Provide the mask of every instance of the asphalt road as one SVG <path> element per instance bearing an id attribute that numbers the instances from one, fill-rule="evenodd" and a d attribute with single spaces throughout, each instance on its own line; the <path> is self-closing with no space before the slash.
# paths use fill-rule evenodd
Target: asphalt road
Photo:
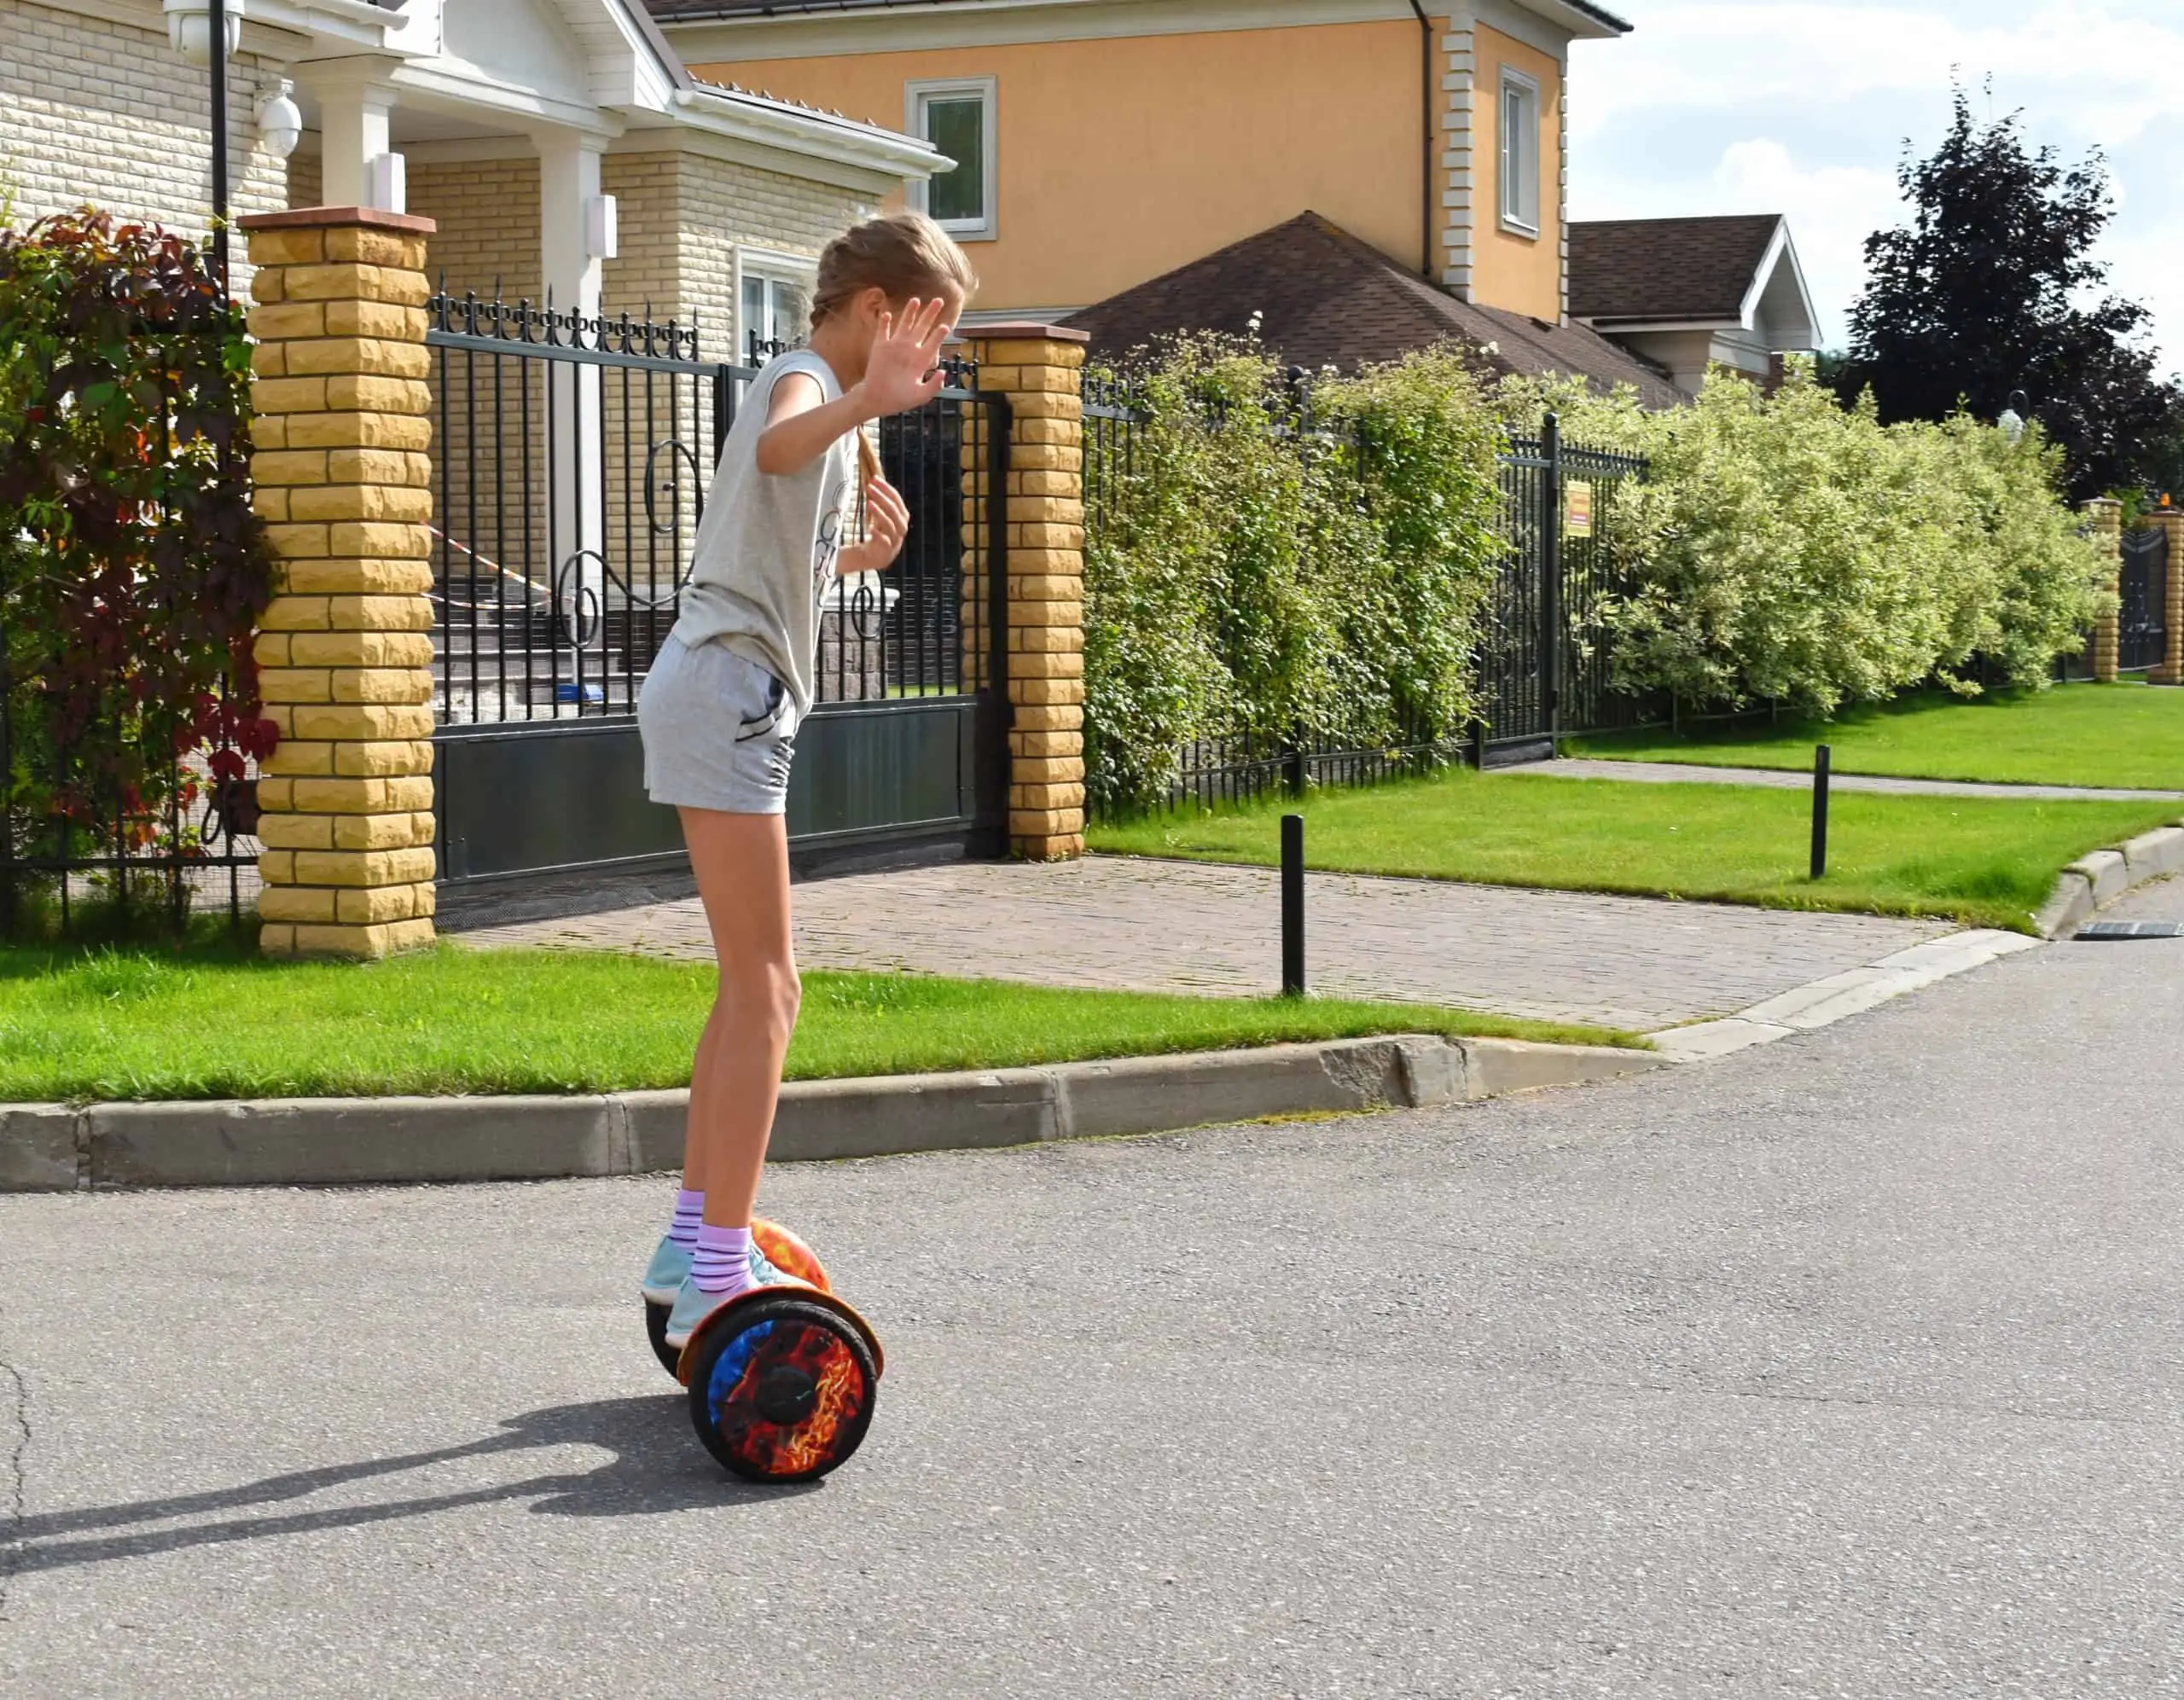
<path id="1" fill-rule="evenodd" d="M 748 1491 L 716 1472 L 642 1342 L 633 1280 L 670 1194 L 666 1183 L 0 1198 L 0 1517 L 20 1498 L 0 1610 L 0 1693 L 12 1697 L 557 1697 L 1600 1696 L 2153 1696 L 2184 1692 L 2184 1303 L 2176 1227 L 2184 1211 L 2184 941 L 2059 946 L 2015 957 L 1818 1034 L 1634 1082 L 1478 1107 L 1076 1146 L 782 1169 L 767 1203 L 817 1242 L 891 1348 L 877 1427 L 857 1460 L 808 1490 Z"/>

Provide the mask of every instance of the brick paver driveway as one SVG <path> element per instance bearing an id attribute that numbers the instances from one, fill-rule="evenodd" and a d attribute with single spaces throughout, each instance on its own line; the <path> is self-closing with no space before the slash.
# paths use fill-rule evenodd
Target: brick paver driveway
<path id="1" fill-rule="evenodd" d="M 1316 991 L 1445 1003 L 1536 1018 L 1579 1020 L 1646 1030 L 1732 1011 L 1954 930 L 1947 924 L 1316 873 L 1308 881 L 1308 979 Z M 1093 856 L 1072 864 L 967 863 L 802 883 L 795 889 L 797 949 L 804 966 L 914 971 L 1086 987 L 1230 994 L 1269 993 L 1279 988 L 1277 874 L 1266 868 Z M 692 899 L 468 931 L 468 943 L 622 949 L 700 959 L 711 954 L 698 903 Z"/>

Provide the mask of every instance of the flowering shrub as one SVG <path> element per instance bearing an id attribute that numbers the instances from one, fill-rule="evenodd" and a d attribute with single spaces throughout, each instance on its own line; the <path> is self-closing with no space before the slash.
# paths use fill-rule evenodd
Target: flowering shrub
<path id="1" fill-rule="evenodd" d="M 260 711 L 250 646 L 254 625 L 273 592 L 273 558 L 250 508 L 247 479 L 249 355 L 241 310 L 224 299 L 199 250 L 166 233 L 88 211 L 0 233 L 0 688 L 8 737 L 0 811 L 17 855 L 90 854 L 159 845 L 188 856 L 196 837 L 179 819 L 208 780 L 231 792 L 276 739 Z"/>
<path id="2" fill-rule="evenodd" d="M 1650 458 L 1649 479 L 1631 492 L 1622 542 L 1635 591 L 1602 613 L 1612 632 L 1614 678 L 1625 689 L 1666 688 L 1687 705 L 1734 707 L 1770 698 L 1826 715 L 1845 701 L 1875 700 L 1932 679 L 1971 693 L 1975 662 L 2018 686 L 2045 683 L 2056 655 L 2077 652 L 2101 605 L 2104 563 L 2061 497 L 2061 453 L 2030 428 L 2018 443 L 1970 417 L 1882 426 L 1869 403 L 1846 409 L 1814 381 L 1809 363 L 1793 363 L 1788 381 L 1772 397 L 1734 375 L 1716 374 L 1693 406 L 1647 415 L 1628 392 L 1601 398 L 1570 382 L 1508 381 L 1499 397 L 1513 419 L 1555 406 L 1570 433 Z"/>
<path id="3" fill-rule="evenodd" d="M 1274 362 L 1257 344 L 1208 337 L 1178 339 L 1130 377 L 1141 415 L 1127 463 L 1093 461 L 1091 500 L 1107 519 L 1088 537 L 1086 556 L 1086 771 L 1090 800 L 1110 809 L 1146 806 L 1174 782 L 1182 747 L 1202 739 L 1301 737 L 1366 748 L 1449 737 L 1469 718 L 1478 615 L 1504 547 L 1494 534 L 1500 429 L 1458 356 L 1438 351 L 1314 387 L 1309 418 Z"/>

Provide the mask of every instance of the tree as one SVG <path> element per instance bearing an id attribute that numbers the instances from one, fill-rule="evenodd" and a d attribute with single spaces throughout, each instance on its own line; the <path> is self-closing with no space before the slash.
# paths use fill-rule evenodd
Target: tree
<path id="1" fill-rule="evenodd" d="M 2089 252 L 2113 215 L 2113 199 L 2100 154 L 2066 169 L 2051 148 L 2030 150 L 2017 113 L 1981 124 L 1959 86 L 1949 132 L 1930 158 L 1905 157 L 1897 177 L 1913 212 L 1908 224 L 1867 238 L 1868 285 L 1852 311 L 1850 354 L 1833 381 L 1846 402 L 1870 387 L 1884 421 L 1943 419 L 1960 408 L 1993 420 L 2022 392 L 2031 417 L 2064 448 L 2072 494 L 2081 496 L 2137 485 L 2155 476 L 2162 450 L 2184 429 L 2184 389 L 2157 375 L 2147 308 L 2102 291 L 2108 271 Z"/>

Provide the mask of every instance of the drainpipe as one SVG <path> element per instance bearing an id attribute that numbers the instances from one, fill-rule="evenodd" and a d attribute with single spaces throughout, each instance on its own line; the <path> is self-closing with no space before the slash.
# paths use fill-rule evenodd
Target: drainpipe
<path id="1" fill-rule="evenodd" d="M 1409 0 L 1420 26 L 1424 134 L 1424 175 L 1422 195 L 1421 276 L 1430 283 L 1435 280 L 1434 252 L 1435 218 L 1434 179 L 1438 152 L 1434 66 L 1435 53 L 1432 26 L 1420 0 Z"/>

